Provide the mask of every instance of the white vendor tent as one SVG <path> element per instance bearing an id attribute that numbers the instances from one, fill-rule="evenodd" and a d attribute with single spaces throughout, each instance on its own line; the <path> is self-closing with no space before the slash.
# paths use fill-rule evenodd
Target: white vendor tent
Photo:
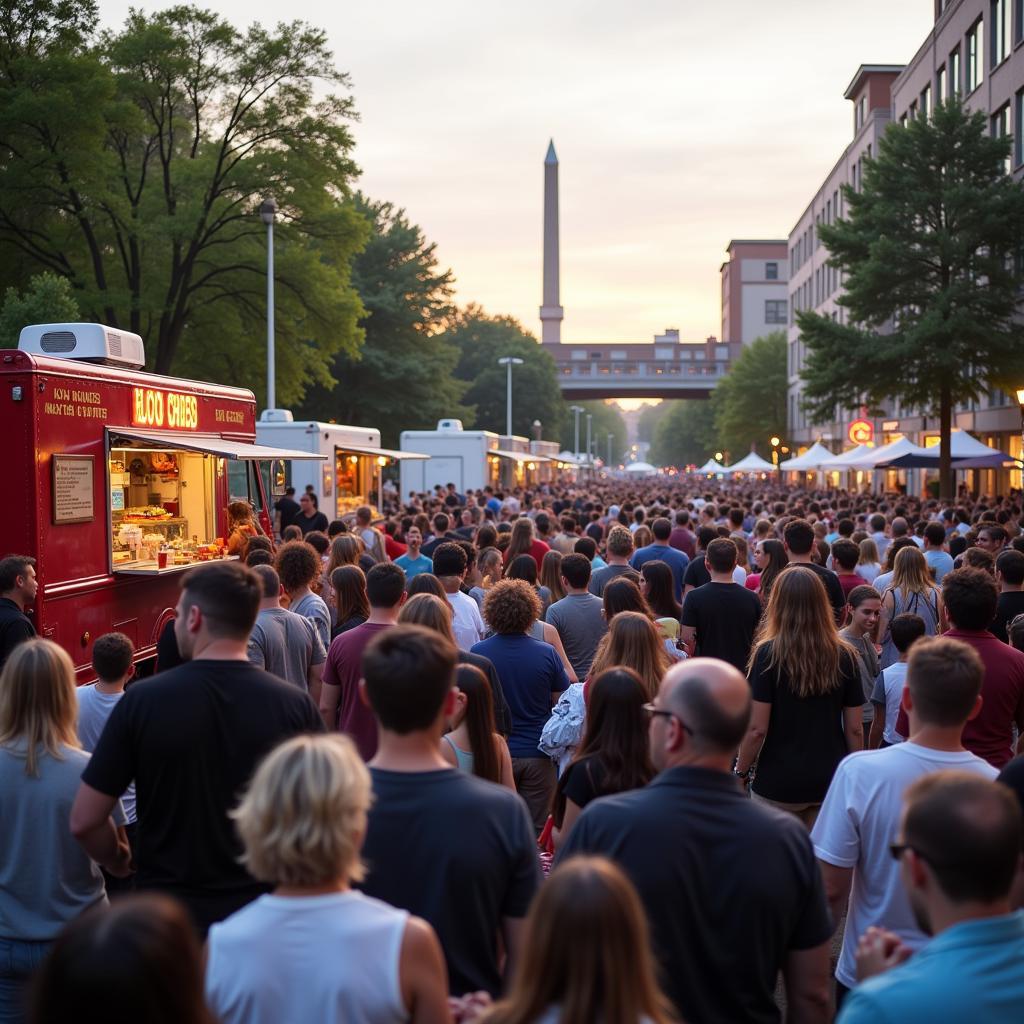
<path id="1" fill-rule="evenodd" d="M 747 456 L 731 466 L 725 468 L 724 472 L 731 474 L 759 473 L 774 472 L 776 467 L 759 456 L 752 450 Z"/>
<path id="2" fill-rule="evenodd" d="M 719 463 L 715 459 L 710 459 L 703 465 L 694 471 L 699 474 L 724 474 L 727 470 Z"/>
<path id="3" fill-rule="evenodd" d="M 872 446 L 865 444 L 860 444 L 821 464 L 821 468 L 825 470 L 853 470 L 857 468 L 854 463 L 875 451 Z"/>
<path id="4" fill-rule="evenodd" d="M 873 449 L 863 457 L 849 463 L 846 467 L 853 470 L 872 470 L 881 465 L 908 454 L 921 455 L 926 453 L 925 449 L 914 444 L 905 438 L 901 438 L 886 445 Z"/>
<path id="5" fill-rule="evenodd" d="M 656 467 L 651 464 L 644 462 L 636 462 L 630 464 L 625 467 L 625 472 L 632 475 L 647 475 L 657 473 Z"/>
<path id="6" fill-rule="evenodd" d="M 779 467 L 782 471 L 818 471 L 826 461 L 832 461 L 836 455 L 818 441 L 816 441 L 807 451 L 800 455 L 782 462 Z"/>

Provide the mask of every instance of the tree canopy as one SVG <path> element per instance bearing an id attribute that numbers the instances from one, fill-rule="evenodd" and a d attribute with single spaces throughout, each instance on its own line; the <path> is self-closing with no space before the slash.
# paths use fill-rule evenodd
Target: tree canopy
<path id="1" fill-rule="evenodd" d="M 99 33 L 93 0 L 15 0 L 0 23 L 0 250 L 12 250 L 35 271 L 48 270 L 69 280 L 85 317 L 139 333 L 146 340 L 149 366 L 159 372 L 186 372 L 259 388 L 266 382 L 262 349 L 266 320 L 266 229 L 257 212 L 262 199 L 273 195 L 279 207 L 275 238 L 279 398 L 296 402 L 310 381 L 329 381 L 330 362 L 338 352 L 356 353 L 361 339 L 359 301 L 347 278 L 351 256 L 366 242 L 367 225 L 348 198 L 355 172 L 349 126 L 355 115 L 347 76 L 337 70 L 324 33 L 301 22 L 237 30 L 213 11 L 182 5 L 149 14 L 133 8 L 121 30 Z"/>
<path id="2" fill-rule="evenodd" d="M 716 450 L 716 434 L 714 424 L 714 410 L 710 401 L 697 399 L 667 400 L 667 409 L 657 421 L 648 459 L 656 465 L 681 467 L 689 465 L 702 465 Z"/>
<path id="3" fill-rule="evenodd" d="M 940 494 L 952 498 L 950 432 L 953 406 L 981 398 L 994 387 L 1019 385 L 1024 379 L 1024 331 L 1015 321 L 1021 285 L 1021 254 L 1024 249 L 1024 190 L 1006 174 L 1012 140 L 991 136 L 984 113 L 967 113 L 957 100 L 937 105 L 931 119 L 919 118 L 904 126 L 891 125 L 881 140 L 876 158 L 865 163 L 861 192 L 843 187 L 848 217 L 819 228 L 821 241 L 829 250 L 831 264 L 844 272 L 844 293 L 838 302 L 848 312 L 848 324 L 806 310 L 796 316 L 808 353 L 803 370 L 805 407 L 818 419 L 830 421 L 836 406 L 852 410 L 894 399 L 926 413 L 938 409 L 940 424 Z"/>
<path id="4" fill-rule="evenodd" d="M 473 426 L 504 434 L 506 427 L 506 367 L 498 365 L 498 359 L 507 356 L 524 359 L 523 365 L 513 367 L 513 433 L 534 438 L 533 422 L 540 419 L 544 438 L 556 438 L 562 435 L 567 409 L 559 388 L 554 360 L 516 320 L 509 316 L 490 316 L 479 306 L 471 304 L 456 314 L 442 337 L 457 348 L 459 355 L 454 376 L 468 385 L 462 401 L 474 407 Z"/>
<path id="5" fill-rule="evenodd" d="M 78 322 L 80 315 L 77 303 L 68 280 L 49 272 L 45 272 L 33 277 L 22 293 L 12 286 L 6 290 L 0 313 L 0 348 L 17 348 L 21 328 L 32 324 L 47 323 Z"/>
<path id="6" fill-rule="evenodd" d="M 345 352 L 337 354 L 330 369 L 337 386 L 314 385 L 298 410 L 304 418 L 379 426 L 385 446 L 397 446 L 400 429 L 431 429 L 443 416 L 470 419 L 473 411 L 460 405 L 465 384 L 452 375 L 460 353 L 450 337 L 439 330 L 452 316 L 452 272 L 438 267 L 435 244 L 426 240 L 421 228 L 409 221 L 403 209 L 356 194 L 353 204 L 372 226 L 367 247 L 352 261 L 352 282 L 366 312 L 361 322 L 366 341 L 357 357 Z"/>

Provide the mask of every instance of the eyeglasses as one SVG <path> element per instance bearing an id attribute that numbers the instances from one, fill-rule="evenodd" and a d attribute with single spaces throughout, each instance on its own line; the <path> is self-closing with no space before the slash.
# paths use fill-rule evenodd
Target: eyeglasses
<path id="1" fill-rule="evenodd" d="M 668 718 L 673 718 L 677 721 L 684 732 L 691 736 L 695 735 L 694 731 L 683 722 L 679 715 L 671 711 L 659 708 L 649 701 L 641 706 L 647 714 L 652 717 L 662 716 Z"/>
<path id="2" fill-rule="evenodd" d="M 934 868 L 955 870 L 957 866 L 938 861 L 912 844 L 893 842 L 889 844 L 890 854 L 894 860 L 900 860 L 904 852 L 911 850 L 920 858 L 926 861 Z"/>

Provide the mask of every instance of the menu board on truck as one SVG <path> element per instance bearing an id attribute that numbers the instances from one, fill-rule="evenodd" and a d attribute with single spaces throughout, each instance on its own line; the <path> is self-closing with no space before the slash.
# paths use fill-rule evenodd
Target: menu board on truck
<path id="1" fill-rule="evenodd" d="M 53 524 L 58 525 L 91 522 L 95 517 L 94 494 L 94 457 L 89 455 L 79 455 L 56 453 L 52 456 L 53 488 Z"/>

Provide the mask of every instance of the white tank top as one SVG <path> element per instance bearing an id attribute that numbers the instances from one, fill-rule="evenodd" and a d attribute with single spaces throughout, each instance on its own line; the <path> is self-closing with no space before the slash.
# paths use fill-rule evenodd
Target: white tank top
<path id="1" fill-rule="evenodd" d="M 401 945 L 409 914 L 356 891 L 308 897 L 263 896 L 210 930 L 206 979 L 206 1000 L 222 1024 L 396 1024 L 409 1020 L 400 990 L 399 965 Z"/>

